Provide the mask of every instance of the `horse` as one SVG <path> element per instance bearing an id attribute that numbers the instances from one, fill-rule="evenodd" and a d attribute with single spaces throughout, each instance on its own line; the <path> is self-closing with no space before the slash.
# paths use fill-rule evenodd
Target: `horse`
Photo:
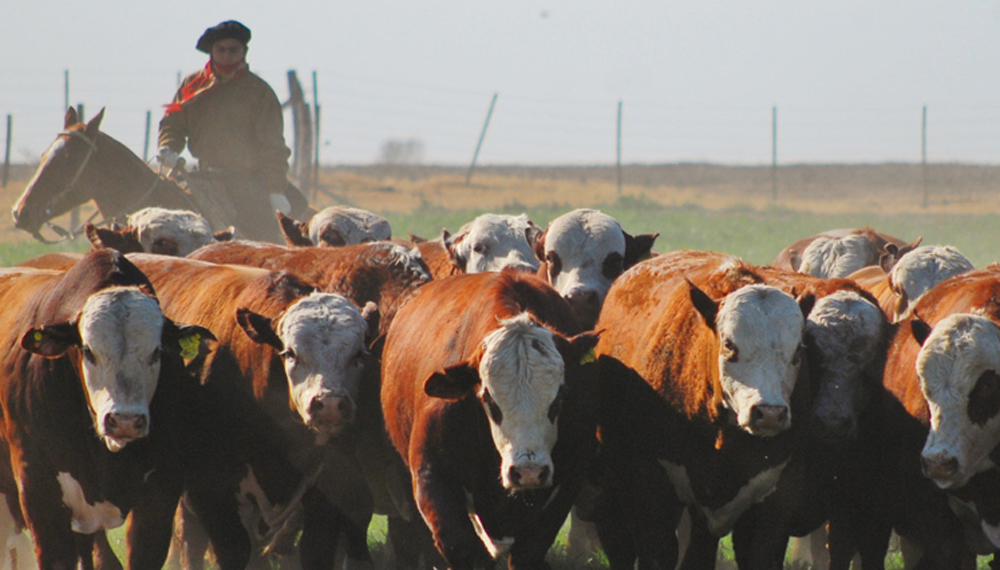
<path id="1" fill-rule="evenodd" d="M 205 216 L 216 231 L 231 225 L 234 217 L 231 204 L 225 207 L 215 200 L 208 188 L 194 184 L 199 181 L 192 175 L 184 189 L 172 175 L 155 171 L 124 145 L 99 129 L 105 109 L 85 124 L 80 122 L 76 110 L 70 106 L 65 115 L 64 127 L 50 147 L 43 154 L 38 169 L 13 208 L 15 227 L 29 233 L 43 243 L 56 243 L 83 235 L 87 222 L 99 226 L 142 208 L 156 206 L 168 209 L 190 210 Z M 92 217 L 76 228 L 65 229 L 53 223 L 53 219 L 91 200 L 95 203 L 97 210 Z M 257 227 L 237 227 L 237 231 L 245 238 L 273 241 L 281 237 L 276 219 L 271 218 L 272 232 L 267 232 L 266 222 L 262 220 Z M 41 235 L 44 226 L 62 238 L 50 241 Z M 93 222 L 98 214 L 103 220 Z"/>

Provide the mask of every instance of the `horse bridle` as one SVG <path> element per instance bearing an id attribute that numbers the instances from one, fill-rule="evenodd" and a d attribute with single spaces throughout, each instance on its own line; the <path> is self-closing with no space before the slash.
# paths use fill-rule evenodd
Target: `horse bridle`
<path id="1" fill-rule="evenodd" d="M 79 130 L 66 130 L 58 134 L 76 138 L 83 141 L 88 147 L 88 151 L 73 177 L 64 189 L 51 198 L 43 211 L 43 215 L 48 218 L 51 214 L 53 205 L 72 191 L 77 183 L 92 157 L 97 152 L 96 139 L 91 139 Z M 101 210 L 97 210 L 79 227 L 74 230 L 68 230 L 48 220 L 42 223 L 61 237 L 61 239 L 49 240 L 42 236 L 40 230 L 36 230 L 32 235 L 36 240 L 46 244 L 55 244 L 74 239 L 82 233 L 81 229 L 93 221 Z M 135 204 L 140 203 L 154 191 L 160 181 L 160 175 L 157 175 L 150 187 L 133 202 Z M 109 220 L 105 219 L 95 225 L 108 224 Z M 131 211 L 127 207 L 126 212 Z"/>

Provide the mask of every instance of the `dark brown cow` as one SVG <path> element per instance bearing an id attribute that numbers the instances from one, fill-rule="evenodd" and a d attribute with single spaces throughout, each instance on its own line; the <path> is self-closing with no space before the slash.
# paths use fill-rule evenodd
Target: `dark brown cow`
<path id="1" fill-rule="evenodd" d="M 633 556 L 644 554 L 633 540 L 650 519 L 669 533 L 661 540 L 672 541 L 672 530 L 683 502 L 692 512 L 692 536 L 684 567 L 703 568 L 714 565 L 718 538 L 729 532 L 741 514 L 773 491 L 798 439 L 791 422 L 804 418 L 809 394 L 801 387 L 804 318 L 813 297 L 804 297 L 802 306 L 789 294 L 767 283 L 764 275 L 736 258 L 713 252 L 684 252 L 668 253 L 643 262 L 626 271 L 611 287 L 596 328 L 604 331 L 595 351 L 600 355 L 605 384 L 635 385 L 633 374 L 647 382 L 654 399 L 638 385 L 603 402 L 609 412 L 602 414 L 603 491 L 608 494 L 597 520 L 600 537 L 614 568 L 631 568 Z M 663 467 L 656 478 L 671 481 L 673 489 L 646 496 L 634 473 L 654 473 L 659 462 Z M 667 543 L 659 557 L 661 566 L 671 567 L 676 556 L 676 543 Z"/>
<path id="2" fill-rule="evenodd" d="M 490 563 L 509 549 L 509 568 L 545 568 L 544 557 L 570 509 L 595 446 L 596 375 L 592 365 L 580 363 L 597 338 L 593 332 L 569 337 L 580 330 L 567 303 L 552 288 L 534 276 L 507 268 L 503 271 L 458 276 L 426 284 L 404 305 L 390 327 L 384 350 L 382 399 L 388 434 L 410 469 L 417 506 L 433 534 L 438 549 L 452 568 L 463 570 Z"/>
<path id="3" fill-rule="evenodd" d="M 197 378 L 186 372 L 182 357 L 190 340 L 191 357 L 198 356 L 199 338 L 209 340 L 212 334 L 200 327 L 179 327 L 163 315 L 147 278 L 116 251 L 94 251 L 65 272 L 7 268 L 0 275 L 0 322 L 3 362 L 0 378 L 0 404 L 3 412 L 0 487 L 16 520 L 30 529 L 35 541 L 38 564 L 42 569 L 89 567 L 92 533 L 121 525 L 129 514 L 128 563 L 131 568 L 158 568 L 163 564 L 170 539 L 173 512 L 192 465 L 212 467 L 211 456 L 201 444 L 212 439 L 210 414 L 223 412 L 203 400 Z M 220 565 L 234 569 L 245 565 L 246 557 L 225 548 L 220 553 Z M 214 517 L 208 530 L 218 537 L 228 532 L 221 517 Z"/>
<path id="4" fill-rule="evenodd" d="M 797 241 L 780 252 L 773 265 L 782 269 L 805 272 L 822 277 L 842 277 L 867 265 L 880 265 L 887 273 L 900 257 L 920 244 L 922 237 L 910 243 L 889 235 L 878 232 L 870 227 L 856 229 L 839 229 L 831 230 Z M 823 264 L 814 259 L 809 262 L 814 267 L 807 271 L 803 271 L 803 254 L 818 240 L 833 245 L 846 239 L 843 244 L 853 251 L 857 245 L 867 243 L 868 247 L 863 251 L 842 252 L 853 256 L 851 268 L 835 275 L 828 272 L 817 273 Z M 864 238 L 864 241 L 856 241 L 857 237 Z M 817 255 L 823 252 L 816 251 Z"/>
<path id="5" fill-rule="evenodd" d="M 131 254 L 129 258 L 149 276 L 161 299 L 166 314 L 213 328 L 219 340 L 215 354 L 205 362 L 205 388 L 239 404 L 243 418 L 238 437 L 260 438 L 260 445 L 271 445 L 283 450 L 294 471 L 292 477 L 284 470 L 274 474 L 255 464 L 235 464 L 217 477 L 225 477 L 230 491 L 201 500 L 234 501 L 237 495 L 245 496 L 260 509 L 253 529 L 265 543 L 279 534 L 300 497 L 304 525 L 299 552 L 304 568 L 332 568 L 340 532 L 347 536 L 347 557 L 359 563 L 370 563 L 365 536 L 372 511 L 371 498 L 363 479 L 355 464 L 345 459 L 347 452 L 330 453 L 323 443 L 332 438 L 343 439 L 363 450 L 373 445 L 363 437 L 352 437 L 352 425 L 366 421 L 356 411 L 368 399 L 377 401 L 377 365 L 365 349 L 369 326 L 359 309 L 343 296 L 317 292 L 290 273 L 148 254 Z M 306 487 L 299 482 L 303 475 L 316 484 Z M 358 429 L 365 435 L 373 429 Z M 197 555 L 188 558 L 197 563 Z"/>
<path id="6" fill-rule="evenodd" d="M 380 328 L 384 333 L 399 307 L 412 291 L 432 280 L 430 272 L 420 256 L 406 247 L 392 242 L 379 242 L 332 248 L 310 247 L 292 247 L 239 240 L 207 246 L 193 253 L 189 258 L 209 262 L 238 264 L 267 269 L 288 271 L 321 290 L 346 296 L 361 308 L 371 301 L 378 306 L 381 319 Z"/>

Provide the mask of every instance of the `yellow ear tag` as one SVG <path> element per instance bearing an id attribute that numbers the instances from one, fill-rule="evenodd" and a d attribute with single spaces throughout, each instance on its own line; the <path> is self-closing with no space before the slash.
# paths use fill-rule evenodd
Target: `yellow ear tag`
<path id="1" fill-rule="evenodd" d="M 580 365 L 595 362 L 596 359 L 594 349 L 590 349 L 586 354 L 581 357 L 580 361 Z"/>
<path id="2" fill-rule="evenodd" d="M 36 342 L 40 342 L 42 340 L 43 336 L 41 332 L 37 331 L 36 331 L 33 336 L 33 337 Z"/>
<path id="3" fill-rule="evenodd" d="M 181 356 L 187 360 L 191 360 L 197 357 L 199 353 L 200 340 L 201 335 L 197 333 L 187 337 L 180 338 L 178 342 L 181 347 Z"/>

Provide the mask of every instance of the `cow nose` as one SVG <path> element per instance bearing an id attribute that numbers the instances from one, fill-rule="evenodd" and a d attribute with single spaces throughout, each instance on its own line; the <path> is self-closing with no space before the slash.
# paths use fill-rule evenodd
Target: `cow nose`
<path id="1" fill-rule="evenodd" d="M 946 453 L 939 453 L 931 456 L 921 455 L 921 465 L 923 473 L 926 477 L 937 480 L 948 479 L 952 478 L 959 471 L 959 462 L 957 458 Z"/>
<path id="2" fill-rule="evenodd" d="M 352 422 L 354 418 L 354 406 L 349 398 L 340 396 L 316 396 L 311 401 L 309 407 L 309 412 L 311 419 L 310 423 L 319 426 L 332 427 L 336 427 L 342 424 Z"/>
<path id="3" fill-rule="evenodd" d="M 530 463 L 522 465 L 509 467 L 508 478 L 513 488 L 518 489 L 530 489 L 548 486 L 551 473 L 551 468 L 547 465 L 535 463 Z"/>
<path id="4" fill-rule="evenodd" d="M 772 435 L 789 428 L 789 415 L 787 406 L 777 405 L 755 405 L 751 411 L 751 428 L 754 433 L 758 432 L 764 435 Z"/>
<path id="5" fill-rule="evenodd" d="M 104 424 L 105 430 L 105 434 L 116 439 L 134 439 L 144 437 L 147 431 L 148 421 L 144 414 L 110 413 L 105 418 Z"/>
<path id="6" fill-rule="evenodd" d="M 825 418 L 815 416 L 811 418 L 810 425 L 811 430 L 817 437 L 821 441 L 825 443 L 833 443 L 845 441 L 853 437 L 855 427 L 852 419 L 847 417 Z"/>

